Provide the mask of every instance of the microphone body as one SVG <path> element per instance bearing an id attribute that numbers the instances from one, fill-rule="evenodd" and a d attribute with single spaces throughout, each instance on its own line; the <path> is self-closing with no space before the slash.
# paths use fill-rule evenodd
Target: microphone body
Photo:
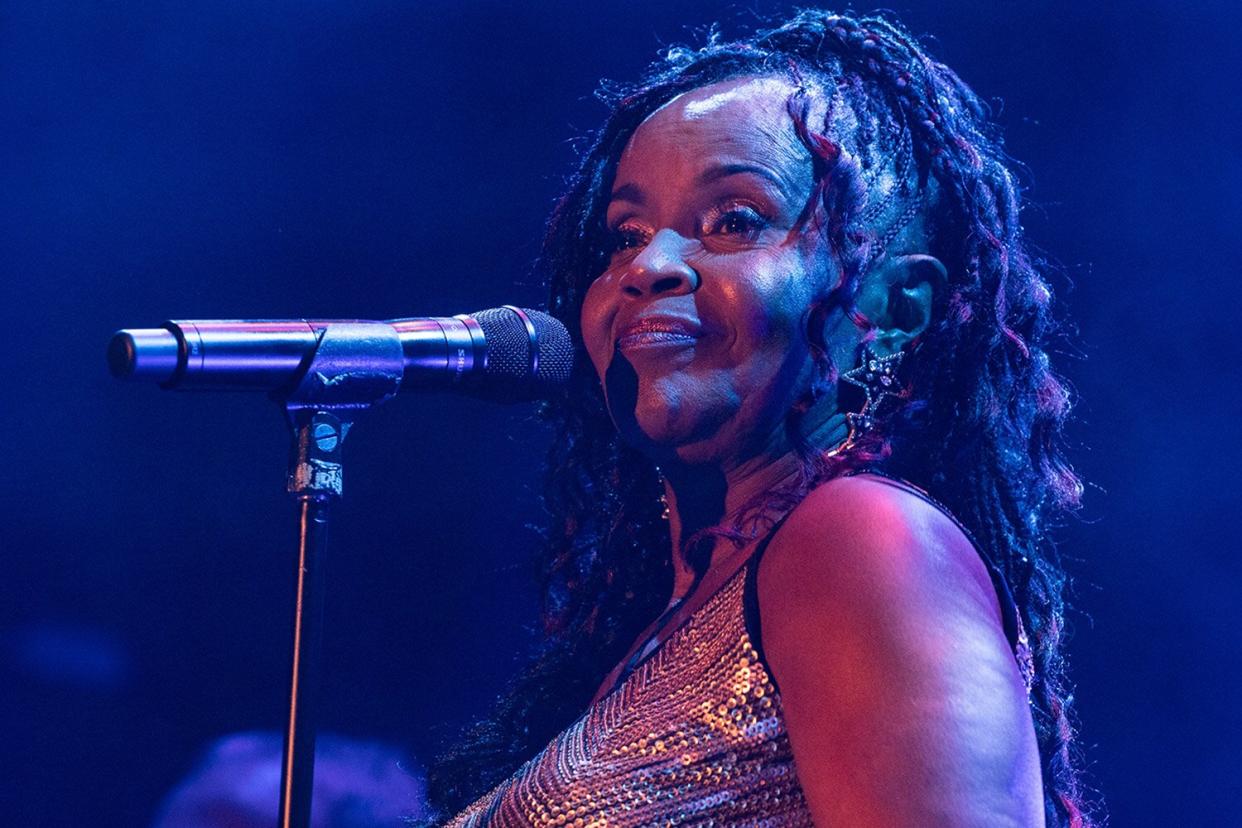
<path id="1" fill-rule="evenodd" d="M 254 390 L 282 396 L 302 384 L 324 339 L 337 341 L 333 362 L 345 376 L 351 371 L 365 371 L 371 359 L 388 365 L 399 346 L 400 387 L 456 391 L 502 401 L 534 399 L 569 379 L 573 348 L 563 324 L 543 312 L 507 306 L 453 317 L 417 317 L 380 322 L 356 320 L 174 320 L 157 329 L 125 329 L 114 334 L 107 352 L 112 375 L 122 379 L 154 381 L 165 388 L 181 390 Z M 319 381 L 330 384 L 340 379 L 320 376 Z M 340 341 L 349 342 L 342 355 Z"/>

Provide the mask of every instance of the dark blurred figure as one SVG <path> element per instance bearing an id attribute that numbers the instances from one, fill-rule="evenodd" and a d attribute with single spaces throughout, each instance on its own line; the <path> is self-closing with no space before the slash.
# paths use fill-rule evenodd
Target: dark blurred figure
<path id="1" fill-rule="evenodd" d="M 278 818 L 278 795 L 281 772 L 282 740 L 277 733 L 255 732 L 226 735 L 210 746 L 196 769 L 167 796 L 152 828 L 270 828 Z M 424 816 L 424 780 L 401 750 L 391 746 L 326 735 L 317 737 L 312 819 L 313 828 L 371 828 L 384 825 L 399 826 L 406 819 Z"/>

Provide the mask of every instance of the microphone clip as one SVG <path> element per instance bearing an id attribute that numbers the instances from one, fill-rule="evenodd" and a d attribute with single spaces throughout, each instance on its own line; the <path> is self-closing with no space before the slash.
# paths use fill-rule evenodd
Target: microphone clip
<path id="1" fill-rule="evenodd" d="M 337 322 L 319 329 L 318 340 L 293 390 L 273 392 L 272 396 L 284 405 L 293 437 L 286 490 L 296 497 L 336 498 L 341 496 L 343 483 L 341 447 L 357 414 L 393 398 L 399 389 L 404 371 L 403 348 L 397 332 L 390 324 L 377 322 Z"/>

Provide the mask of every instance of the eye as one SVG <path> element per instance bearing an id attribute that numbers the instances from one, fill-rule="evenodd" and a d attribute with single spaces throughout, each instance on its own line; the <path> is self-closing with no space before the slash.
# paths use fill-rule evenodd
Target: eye
<path id="1" fill-rule="evenodd" d="M 614 258 L 629 252 L 638 250 L 647 244 L 651 235 L 650 231 L 636 224 L 625 222 L 615 228 L 609 230 L 607 238 L 607 252 L 609 256 Z"/>
<path id="2" fill-rule="evenodd" d="M 701 230 L 702 236 L 717 236 L 739 241 L 753 241 L 762 229 L 767 226 L 768 221 L 760 212 L 748 204 L 731 202 L 710 211 L 703 219 Z"/>

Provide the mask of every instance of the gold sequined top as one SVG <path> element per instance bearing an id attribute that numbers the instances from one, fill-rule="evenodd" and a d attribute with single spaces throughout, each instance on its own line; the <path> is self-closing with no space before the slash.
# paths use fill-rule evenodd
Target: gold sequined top
<path id="1" fill-rule="evenodd" d="M 517 772 L 449 822 L 449 828 L 517 828 L 521 826 L 568 826 L 582 828 L 672 825 L 793 827 L 814 825 L 797 777 L 778 693 L 748 630 L 747 617 L 758 623 L 754 581 L 758 560 L 783 520 L 775 525 L 749 560 L 622 681 Z M 1029 690 L 1033 669 L 1022 623 L 1007 585 L 987 556 L 980 552 L 996 586 L 1010 641 Z M 922 497 L 955 521 L 951 513 L 920 489 L 904 481 L 878 477 Z"/>
<path id="2" fill-rule="evenodd" d="M 453 828 L 537 826 L 644 826 L 685 824 L 811 826 L 812 821 L 800 787 L 776 689 L 747 632 L 744 608 L 747 567 L 741 569 L 608 695 L 596 703 L 540 753 L 511 777 L 447 824 Z"/>

